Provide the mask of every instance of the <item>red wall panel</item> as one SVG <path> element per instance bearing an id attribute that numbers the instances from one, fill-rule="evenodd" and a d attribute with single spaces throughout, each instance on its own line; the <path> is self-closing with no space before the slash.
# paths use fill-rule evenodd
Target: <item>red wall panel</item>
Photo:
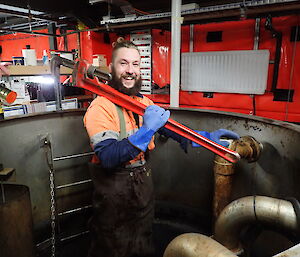
<path id="1" fill-rule="evenodd" d="M 170 71 L 171 51 L 171 47 L 170 49 L 171 41 L 171 36 L 169 31 L 158 30 L 154 29 L 153 31 L 152 29 L 152 82 L 157 85 L 161 88 L 165 86 L 170 83 Z"/>
<path id="2" fill-rule="evenodd" d="M 272 18 L 272 22 L 274 29 L 282 32 L 282 38 L 281 57 L 277 85 L 277 89 L 293 89 L 294 93 L 293 102 L 279 101 L 274 101 L 274 95 L 271 91 L 273 76 L 274 65 L 272 62 L 269 66 L 267 86 L 267 92 L 263 95 L 256 95 L 253 102 L 253 96 L 239 94 L 214 93 L 212 98 L 207 98 L 200 92 L 188 92 L 180 91 L 180 106 L 207 109 L 211 109 L 229 111 L 252 114 L 255 113 L 260 116 L 289 121 L 300 122 L 300 72 L 300 55 L 299 42 L 290 42 L 292 26 L 300 25 L 299 16 L 288 16 L 283 17 Z M 194 52 L 205 51 L 251 50 L 254 46 L 255 20 L 245 20 L 199 25 L 194 25 Z M 166 59 L 166 53 L 159 54 L 159 50 L 161 46 L 167 46 L 170 50 L 170 37 L 169 33 L 163 39 L 159 31 L 153 31 L 153 45 L 159 46 L 153 49 L 153 82 L 162 87 L 169 79 L 170 53 Z M 260 32 L 259 49 L 266 49 L 270 51 L 270 60 L 274 61 L 276 46 L 276 39 L 272 37 L 272 33 L 265 29 L 265 19 L 261 19 Z M 182 27 L 182 52 L 189 52 L 189 25 Z M 207 33 L 213 31 L 222 31 L 222 42 L 206 42 Z M 152 95 L 150 96 L 156 103 L 169 104 L 169 96 L 163 95 Z"/>
<path id="3" fill-rule="evenodd" d="M 44 48 L 45 49 L 49 49 L 49 40 L 47 36 L 42 36 L 34 35 L 19 33 L 13 33 L 15 34 L 11 34 L 0 36 L 0 44 L 2 47 L 2 52 L 1 59 L 4 60 L 12 60 L 12 56 L 22 56 L 22 49 L 26 49 L 26 45 L 30 45 L 31 49 L 35 49 L 36 51 L 37 58 L 40 59 L 42 58 Z M 37 31 L 46 33 L 49 32 L 46 29 L 42 30 Z"/>

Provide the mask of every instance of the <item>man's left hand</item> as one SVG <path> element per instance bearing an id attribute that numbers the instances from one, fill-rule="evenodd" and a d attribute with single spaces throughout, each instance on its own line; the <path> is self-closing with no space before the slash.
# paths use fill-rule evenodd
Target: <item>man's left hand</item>
<path id="1" fill-rule="evenodd" d="M 2 75 L 9 75 L 9 71 L 7 67 L 7 66 L 11 65 L 11 63 L 5 62 L 0 62 L 0 77 L 1 79 Z"/>
<path id="2" fill-rule="evenodd" d="M 222 138 L 227 139 L 239 139 L 239 135 L 236 133 L 232 131 L 224 129 L 220 129 L 215 131 L 209 133 L 209 132 L 204 131 L 200 131 L 194 130 L 194 131 L 203 136 L 225 147 L 227 147 L 229 146 L 229 142 L 224 140 L 222 140 Z M 192 147 L 200 147 L 202 146 L 194 142 L 192 142 Z"/>

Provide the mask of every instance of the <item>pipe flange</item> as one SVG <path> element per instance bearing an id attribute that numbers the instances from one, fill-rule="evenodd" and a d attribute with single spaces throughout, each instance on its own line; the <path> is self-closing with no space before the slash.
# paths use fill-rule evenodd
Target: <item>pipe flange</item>
<path id="1" fill-rule="evenodd" d="M 251 136 L 245 136 L 240 138 L 241 141 L 249 145 L 253 151 L 253 152 L 250 157 L 247 158 L 248 163 L 255 162 L 259 159 L 261 152 L 263 148 L 263 145 L 254 138 Z"/>

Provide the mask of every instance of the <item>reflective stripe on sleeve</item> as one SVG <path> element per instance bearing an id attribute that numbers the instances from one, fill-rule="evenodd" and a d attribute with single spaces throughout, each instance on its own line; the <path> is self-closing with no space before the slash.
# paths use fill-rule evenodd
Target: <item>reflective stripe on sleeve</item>
<path id="1" fill-rule="evenodd" d="M 103 131 L 92 136 L 91 139 L 91 144 L 94 146 L 100 142 L 105 140 L 108 139 L 116 139 L 116 141 L 119 137 L 119 133 L 115 131 L 109 130 L 107 131 Z"/>

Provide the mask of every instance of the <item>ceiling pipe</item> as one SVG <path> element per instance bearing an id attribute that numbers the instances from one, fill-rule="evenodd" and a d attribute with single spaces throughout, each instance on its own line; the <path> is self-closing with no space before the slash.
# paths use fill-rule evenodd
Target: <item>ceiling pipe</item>
<path id="1" fill-rule="evenodd" d="M 173 107 L 179 107 L 179 93 L 180 73 L 180 63 L 181 41 L 181 25 L 182 21 L 181 12 L 181 0 L 172 0 L 172 6 L 171 29 L 171 64 L 170 87 L 170 106 Z"/>
<path id="2" fill-rule="evenodd" d="M 18 29 L 6 29 L 0 28 L 0 32 L 2 31 L 15 33 L 19 33 L 35 35 L 51 37 L 62 37 L 62 35 L 58 35 L 49 33 L 37 32 L 24 30 Z"/>
<path id="3" fill-rule="evenodd" d="M 195 233 L 187 233 L 178 236 L 169 243 L 164 253 L 163 257 L 232 257 L 237 256 L 230 251 L 222 245 L 213 239 L 204 235 L 199 234 Z"/>
<path id="4" fill-rule="evenodd" d="M 108 27 L 111 31 L 119 29 L 129 29 L 140 27 L 149 27 L 157 25 L 159 26 L 171 23 L 171 18 L 165 18 L 152 20 L 141 22 L 132 22 L 124 24 L 116 24 L 118 25 L 109 24 L 99 27 L 95 28 L 82 30 L 78 30 L 59 35 L 54 35 L 46 33 L 41 33 L 22 30 L 14 30 L 6 29 L 2 31 L 4 31 L 16 33 L 35 34 L 39 35 L 59 37 L 81 32 L 93 31 L 97 32 L 102 31 L 107 31 Z M 258 16 L 267 16 L 274 13 L 285 12 L 298 13 L 300 10 L 300 3 L 290 2 L 292 3 L 279 4 L 275 4 L 263 6 L 247 8 L 245 11 L 246 18 L 255 18 Z M 225 19 L 229 19 L 240 18 L 241 14 L 241 9 L 228 9 L 230 10 L 217 11 L 188 15 L 184 15 L 184 24 L 195 23 L 206 23 L 212 20 Z"/>
<path id="5" fill-rule="evenodd" d="M 267 16 L 274 13 L 285 12 L 298 13 L 300 9 L 300 2 L 290 2 L 289 3 L 279 4 L 272 4 L 264 6 L 250 7 L 244 10 L 243 15 L 245 15 L 245 18 L 255 18 L 259 16 Z M 195 14 L 183 15 L 184 19 L 184 24 L 195 23 L 206 23 L 212 20 L 225 19 L 240 19 L 241 15 L 241 9 L 231 9 L 221 10 L 209 12 Z M 105 26 L 95 28 L 82 31 L 106 31 L 108 26 L 110 30 L 131 28 L 140 27 L 144 27 L 158 25 L 169 24 L 171 21 L 170 17 L 164 18 L 151 20 L 140 22 L 129 22 L 125 24 L 108 24 Z M 68 34 L 77 33 L 75 32 L 71 32 Z"/>
<path id="6" fill-rule="evenodd" d="M 241 253 L 243 250 L 239 237 L 243 228 L 248 225 L 259 222 L 260 224 L 267 225 L 291 232 L 297 232 L 298 230 L 297 216 L 291 202 L 284 200 L 262 196 L 248 196 L 236 200 L 226 206 L 219 216 L 215 224 L 214 239 L 216 240 L 234 253 Z"/>
<path id="7" fill-rule="evenodd" d="M 49 33 L 36 32 L 32 31 L 33 32 L 24 30 L 13 29 L 10 29 L 0 28 L 0 33 L 1 31 L 4 32 L 21 33 L 25 34 L 29 34 L 43 36 L 57 37 L 61 37 L 62 35 L 53 34 Z"/>
<path id="8" fill-rule="evenodd" d="M 42 15 L 34 14 L 30 13 L 30 18 L 32 19 L 46 21 L 56 22 L 59 23 L 63 23 L 71 25 L 76 25 L 73 23 L 67 22 L 61 19 L 59 19 L 49 18 Z M 0 8 L 0 13 L 3 13 L 18 17 L 27 18 L 28 20 L 29 16 L 29 13 L 17 11 L 15 10 L 11 10 Z"/>

